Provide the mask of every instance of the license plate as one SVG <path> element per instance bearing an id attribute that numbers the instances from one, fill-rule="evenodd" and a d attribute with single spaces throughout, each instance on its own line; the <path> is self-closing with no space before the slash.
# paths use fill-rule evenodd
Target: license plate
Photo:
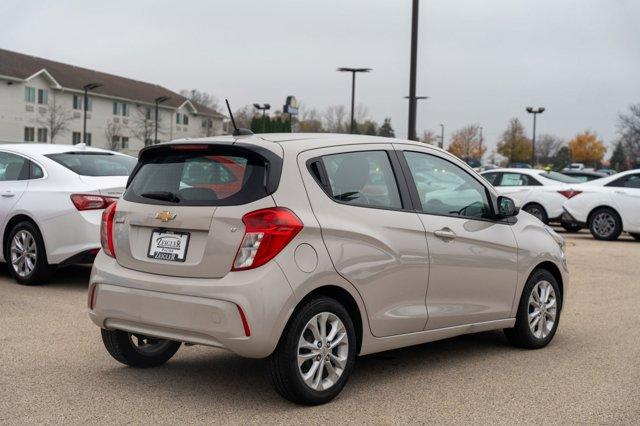
<path id="1" fill-rule="evenodd" d="M 190 234 L 187 232 L 181 232 L 162 230 L 153 230 L 152 233 L 147 257 L 159 260 L 178 262 L 184 262 L 186 257 L 187 250 Z"/>

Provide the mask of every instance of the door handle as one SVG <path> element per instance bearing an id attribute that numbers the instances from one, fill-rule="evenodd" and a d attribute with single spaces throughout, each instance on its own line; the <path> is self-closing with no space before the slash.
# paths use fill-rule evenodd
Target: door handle
<path id="1" fill-rule="evenodd" d="M 435 236 L 441 239 L 446 241 L 455 239 L 456 235 L 451 229 L 447 228 L 442 228 L 444 229 L 436 230 L 434 233 Z"/>
<path id="2" fill-rule="evenodd" d="M 14 197 L 15 194 L 11 192 L 6 192 L 2 194 L 2 197 L 5 198 L 9 198 Z"/>
<path id="3" fill-rule="evenodd" d="M 615 194 L 626 195 L 626 192 L 624 191 L 617 190 L 613 192 L 617 193 Z"/>

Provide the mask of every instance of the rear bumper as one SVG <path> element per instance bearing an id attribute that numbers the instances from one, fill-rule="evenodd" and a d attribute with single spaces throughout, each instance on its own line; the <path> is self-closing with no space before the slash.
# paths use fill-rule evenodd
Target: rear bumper
<path id="1" fill-rule="evenodd" d="M 225 348 L 239 355 L 252 358 L 264 358 L 273 352 L 286 323 L 295 305 L 293 292 L 279 266 L 274 261 L 255 270 L 230 273 L 219 279 L 185 278 L 156 275 L 123 268 L 113 259 L 101 252 L 97 257 L 92 271 L 89 292 L 96 286 L 95 305 L 89 312 L 90 319 L 101 328 L 121 330 L 189 343 Z M 239 307 L 245 315 L 250 331 L 249 337 L 245 333 Z"/>

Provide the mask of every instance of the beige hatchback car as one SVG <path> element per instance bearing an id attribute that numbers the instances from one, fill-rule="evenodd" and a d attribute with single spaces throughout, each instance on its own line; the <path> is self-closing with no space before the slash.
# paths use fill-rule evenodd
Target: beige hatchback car
<path id="1" fill-rule="evenodd" d="M 267 358 L 271 377 L 277 391 L 292 402 L 312 405 L 329 401 L 342 391 L 358 356 L 486 330 L 503 329 L 509 341 L 518 347 L 541 348 L 549 343 L 557 330 L 568 281 L 563 239 L 531 215 L 517 210 L 510 199 L 499 196 L 490 184 L 455 157 L 433 146 L 409 141 L 354 135 L 308 134 L 271 134 L 221 137 L 165 143 L 143 149 L 122 198 L 104 212 L 101 231 L 102 248 L 93 266 L 88 298 L 89 316 L 101 329 L 105 347 L 116 360 L 133 367 L 155 367 L 169 360 L 183 343 L 222 347 L 244 357 Z"/>

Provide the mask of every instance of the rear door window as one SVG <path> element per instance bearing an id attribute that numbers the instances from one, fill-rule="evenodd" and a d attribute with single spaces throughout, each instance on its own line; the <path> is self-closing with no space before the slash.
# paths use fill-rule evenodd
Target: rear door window
<path id="1" fill-rule="evenodd" d="M 268 161 L 256 153 L 246 150 L 232 149 L 228 147 L 223 149 L 210 148 L 201 151 L 159 150 L 143 158 L 124 195 L 125 200 L 150 204 L 158 204 L 203 206 L 236 205 L 248 203 L 270 194 L 267 184 L 269 178 Z"/>
<path id="2" fill-rule="evenodd" d="M 8 181 L 27 180 L 29 177 L 29 161 L 23 157 L 15 154 L 4 152 L 0 152 L 0 181 Z"/>
<path id="3" fill-rule="evenodd" d="M 402 204 L 395 176 L 387 152 L 383 151 L 360 151 L 322 156 L 322 162 L 329 180 L 328 185 L 331 197 L 338 202 L 367 207 L 376 207 L 396 209 L 402 209 Z"/>
<path id="4" fill-rule="evenodd" d="M 135 158 L 123 155 L 112 154 L 107 152 L 103 153 L 99 152 L 73 152 L 50 154 L 45 156 L 74 172 L 79 175 L 88 176 L 129 176 L 138 161 Z"/>

